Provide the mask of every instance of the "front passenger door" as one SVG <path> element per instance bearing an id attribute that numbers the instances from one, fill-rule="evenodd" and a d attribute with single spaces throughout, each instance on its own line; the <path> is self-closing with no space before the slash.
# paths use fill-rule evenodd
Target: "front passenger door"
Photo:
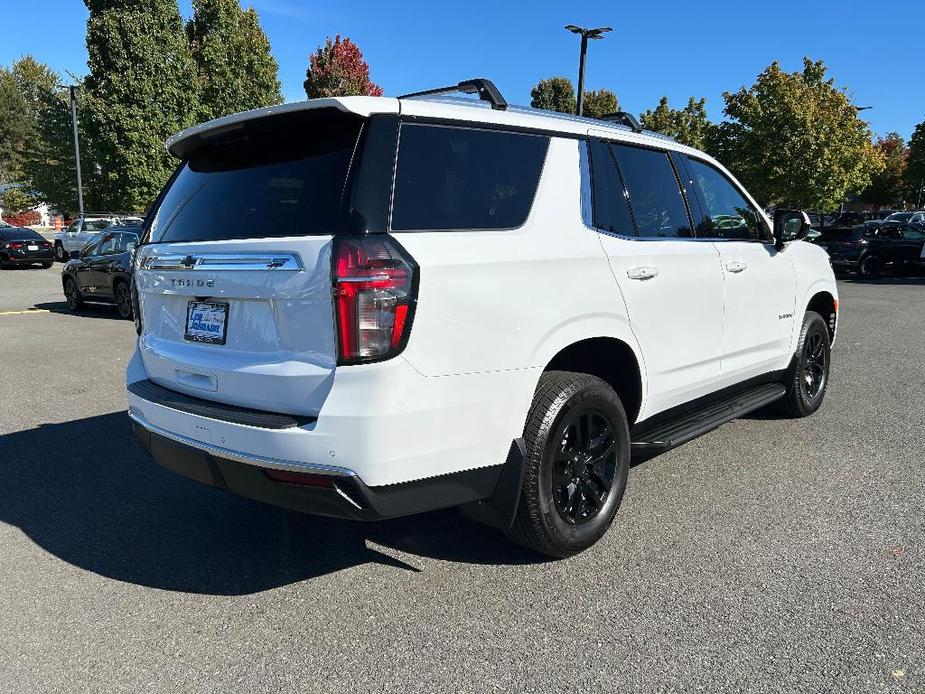
<path id="1" fill-rule="evenodd" d="M 722 171 L 706 161 L 682 156 L 689 178 L 689 188 L 694 191 L 700 216 L 697 226 L 698 238 L 709 238 L 718 251 L 724 287 L 724 344 L 721 371 L 724 381 L 739 381 L 785 367 L 789 363 L 794 322 L 802 320 L 802 315 L 797 315 L 795 274 L 789 254 L 776 249 L 755 206 Z"/>

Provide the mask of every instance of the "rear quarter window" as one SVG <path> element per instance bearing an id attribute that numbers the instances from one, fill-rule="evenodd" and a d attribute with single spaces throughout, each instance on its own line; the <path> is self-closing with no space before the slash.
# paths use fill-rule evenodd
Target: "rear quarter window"
<path id="1" fill-rule="evenodd" d="M 526 221 L 533 202 L 549 143 L 547 136 L 468 128 L 404 123 L 401 128 L 392 210 L 391 229 L 398 231 L 425 230 L 481 230 L 517 228 Z"/>

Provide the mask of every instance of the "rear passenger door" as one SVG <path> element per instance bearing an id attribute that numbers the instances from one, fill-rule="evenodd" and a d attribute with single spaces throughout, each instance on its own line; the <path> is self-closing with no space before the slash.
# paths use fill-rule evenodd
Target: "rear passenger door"
<path id="1" fill-rule="evenodd" d="M 790 346 L 795 320 L 801 320 L 803 316 L 796 316 L 794 271 L 790 255 L 776 249 L 770 239 L 770 234 L 755 207 L 726 175 L 710 163 L 682 155 L 676 158 L 688 176 L 687 187 L 692 190 L 698 238 L 711 239 L 719 253 L 724 290 L 724 353 L 721 370 L 725 380 L 738 381 L 784 367 L 790 357 Z"/>
<path id="2" fill-rule="evenodd" d="M 723 343 L 723 279 L 715 245 L 694 240 L 686 200 L 668 152 L 591 139 L 589 146 L 591 155 L 593 226 L 602 231 L 599 237 L 625 301 L 631 327 L 642 348 L 648 384 L 648 399 L 645 417 L 713 391 L 720 373 Z"/>

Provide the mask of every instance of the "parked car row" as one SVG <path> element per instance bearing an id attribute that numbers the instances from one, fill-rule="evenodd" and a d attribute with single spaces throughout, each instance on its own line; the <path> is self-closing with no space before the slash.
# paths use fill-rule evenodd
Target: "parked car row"
<path id="1" fill-rule="evenodd" d="M 132 216 L 119 216 L 100 215 L 98 216 L 86 216 L 76 220 L 65 229 L 55 234 L 53 241 L 55 259 L 59 262 L 67 262 L 70 258 L 70 254 L 79 251 L 86 246 L 90 239 L 100 232 L 114 226 L 140 228 L 143 221 L 142 217 Z"/>
<path id="2" fill-rule="evenodd" d="M 877 277 L 886 272 L 925 268 L 925 226 L 904 222 L 888 220 L 883 222 L 869 222 L 852 226 L 823 228 L 813 242 L 828 251 L 833 269 L 857 273 L 859 277 L 868 279 Z"/>

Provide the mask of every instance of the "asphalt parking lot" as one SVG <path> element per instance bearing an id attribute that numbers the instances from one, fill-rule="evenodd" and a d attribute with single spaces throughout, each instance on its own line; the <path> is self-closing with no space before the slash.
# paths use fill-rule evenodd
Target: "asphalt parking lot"
<path id="1" fill-rule="evenodd" d="M 134 326 L 107 306 L 72 315 L 64 307 L 58 264 L 52 269 L 1 271 L 0 279 L 0 692 L 498 691 L 924 692 L 925 680 L 925 278 L 901 278 L 866 284 L 840 282 L 842 316 L 828 399 L 817 416 L 794 422 L 759 413 L 633 468 L 622 510 L 608 537 L 589 551 L 570 560 L 549 563 L 513 546 L 494 531 L 470 524 L 451 511 L 369 525 L 303 516 L 205 488 L 158 467 L 135 445 L 124 411 L 123 370 L 132 349 Z"/>

